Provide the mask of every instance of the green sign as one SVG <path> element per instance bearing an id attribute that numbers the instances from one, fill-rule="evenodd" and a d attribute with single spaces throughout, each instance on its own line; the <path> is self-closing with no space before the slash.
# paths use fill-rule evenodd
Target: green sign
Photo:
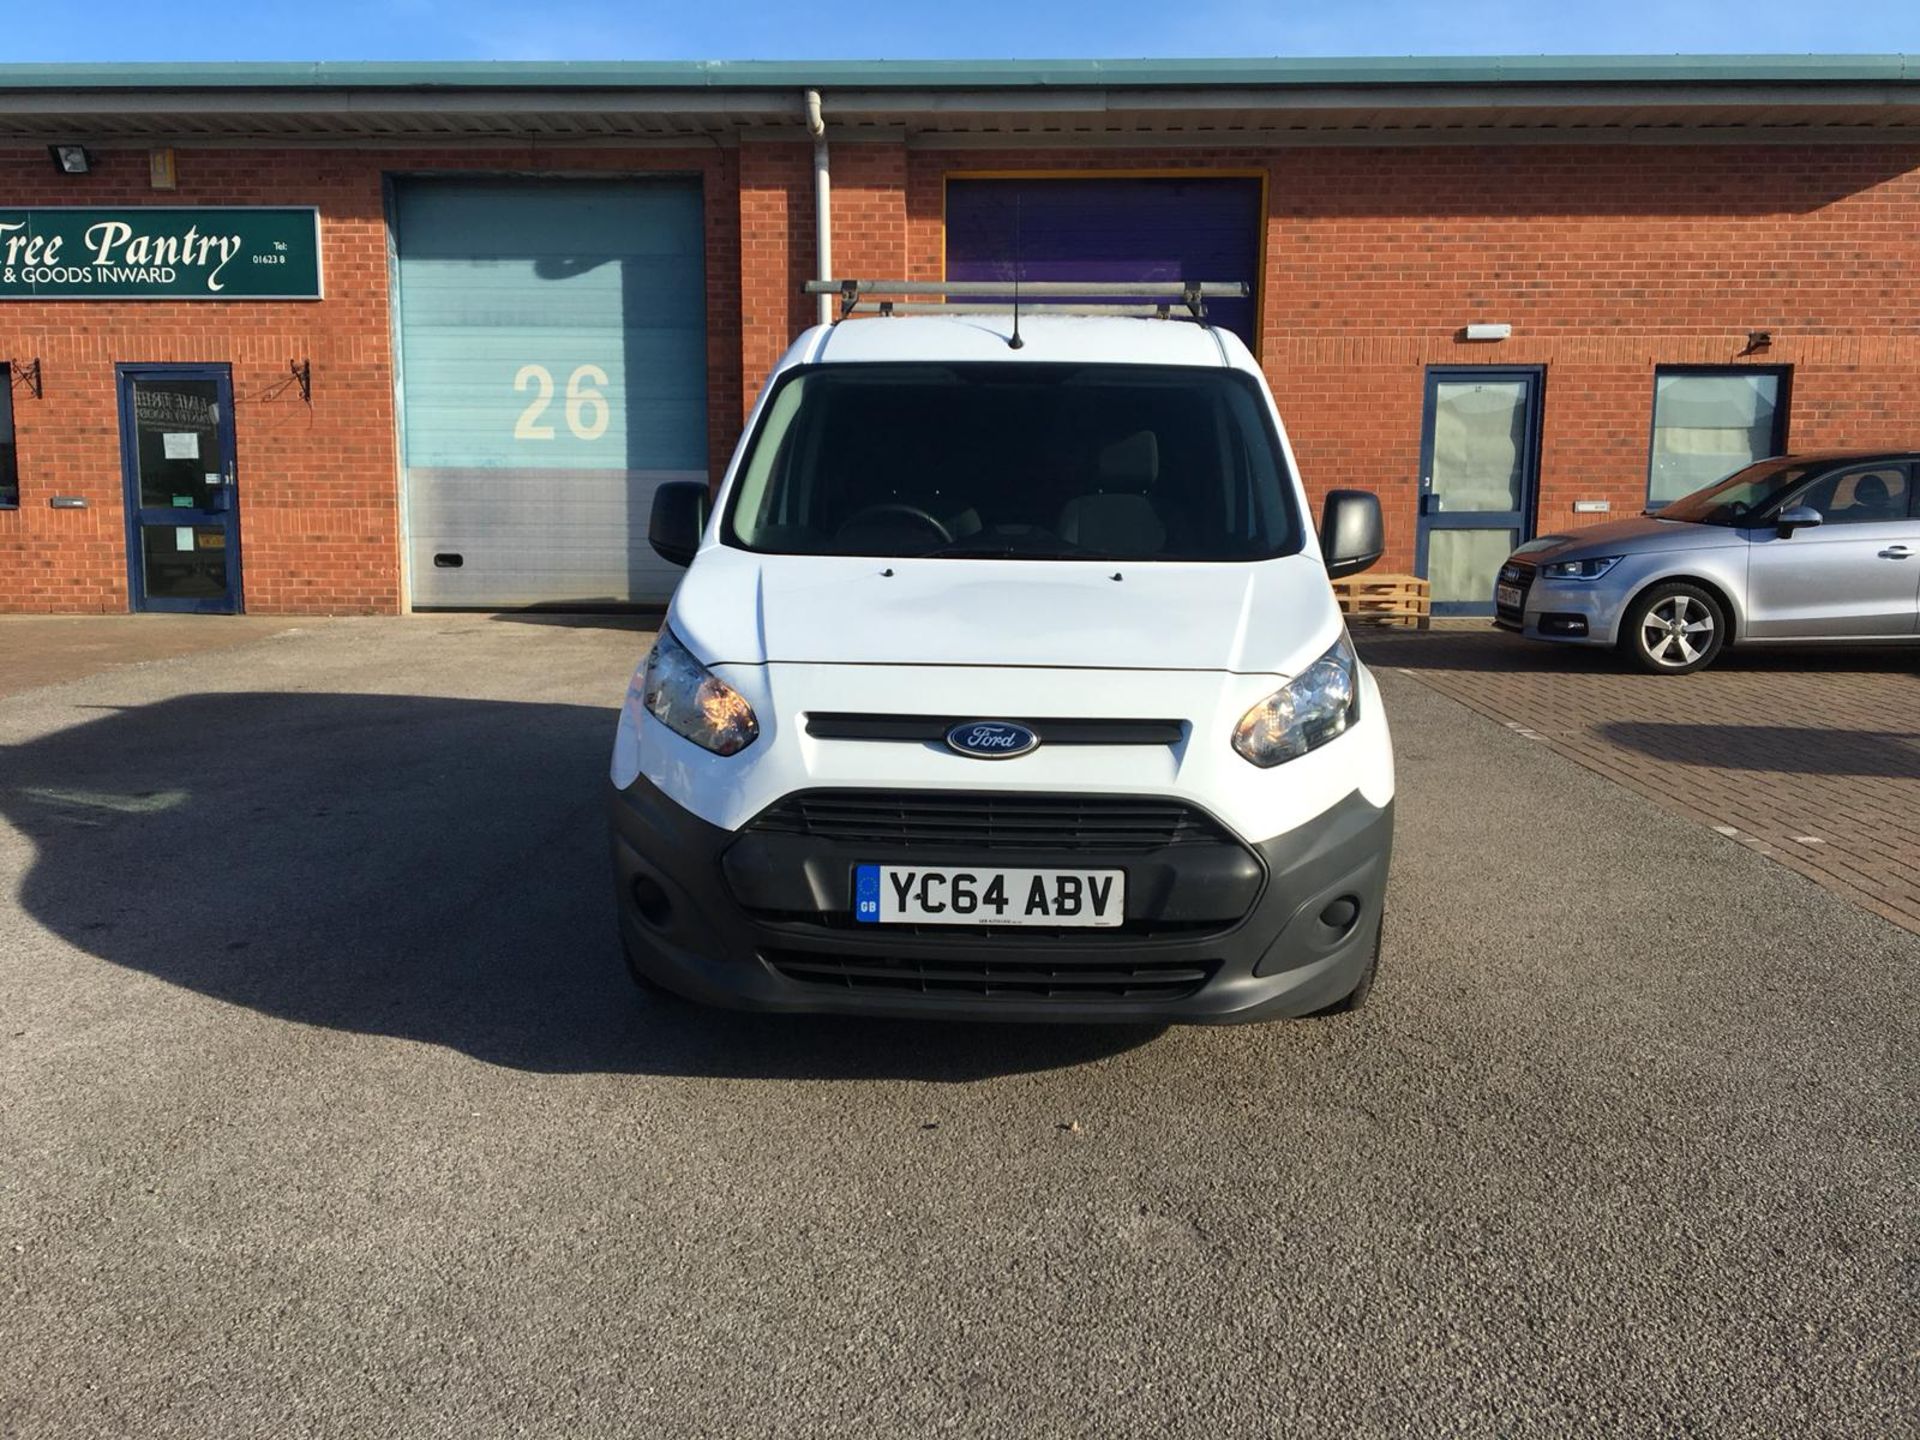
<path id="1" fill-rule="evenodd" d="M 222 207 L 0 208 L 0 300 L 111 299 L 205 299 L 209 300 L 318 299 L 321 295 L 318 213 L 312 208 Z"/>

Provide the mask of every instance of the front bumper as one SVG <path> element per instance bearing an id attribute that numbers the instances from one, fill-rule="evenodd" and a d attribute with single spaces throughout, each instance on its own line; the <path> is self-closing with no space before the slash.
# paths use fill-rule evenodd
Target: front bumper
<path id="1" fill-rule="evenodd" d="M 1605 581 L 1553 580 L 1539 575 L 1533 566 L 1510 560 L 1498 573 L 1497 586 L 1514 586 L 1522 592 L 1519 605 L 1502 602 L 1497 588 L 1494 626 L 1531 639 L 1578 645 L 1610 646 L 1615 643 L 1623 600 L 1618 588 Z"/>
<path id="2" fill-rule="evenodd" d="M 1224 1023 L 1306 1014 L 1344 998 L 1364 976 L 1379 935 L 1392 838 L 1392 803 L 1376 808 L 1356 791 L 1308 823 L 1270 841 L 1176 846 L 1117 856 L 1070 851 L 935 849 L 895 855 L 871 843 L 713 826 L 677 805 L 643 776 L 610 796 L 618 920 L 629 954 L 650 978 L 696 1001 L 742 1009 L 1029 1021 Z M 1127 925 L 1115 931 L 1061 932 L 955 927 L 876 927 L 852 924 L 852 868 L 860 863 L 1126 869 Z M 1337 929 L 1322 914 L 1343 899 L 1355 905 L 1354 919 Z"/>

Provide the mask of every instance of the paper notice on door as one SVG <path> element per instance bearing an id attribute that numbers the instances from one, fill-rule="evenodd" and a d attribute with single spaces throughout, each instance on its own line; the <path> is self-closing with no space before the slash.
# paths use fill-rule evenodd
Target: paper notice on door
<path id="1" fill-rule="evenodd" d="M 194 541 L 194 531 L 192 527 L 175 527 L 175 536 L 176 550 L 184 552 L 190 552 L 195 548 Z"/>
<path id="2" fill-rule="evenodd" d="M 223 474 L 216 472 L 207 472 L 205 475 L 205 482 L 209 487 L 218 486 L 224 483 L 225 479 Z"/>
<path id="3" fill-rule="evenodd" d="M 192 460 L 199 458 L 199 434 L 195 432 L 163 432 L 164 458 L 171 460 L 181 459 Z"/>

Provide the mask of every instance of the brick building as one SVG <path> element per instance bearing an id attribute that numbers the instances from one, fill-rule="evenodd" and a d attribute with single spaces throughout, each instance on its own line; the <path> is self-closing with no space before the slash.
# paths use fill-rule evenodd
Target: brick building
<path id="1" fill-rule="evenodd" d="M 1403 61 L 10 67 L 0 80 L 0 610 L 190 608 L 292 613 L 658 600 L 672 582 L 643 544 L 651 487 L 677 474 L 721 475 L 762 376 L 817 309 L 803 294 L 825 208 L 833 274 L 926 279 L 1026 277 L 1248 279 L 1253 301 L 1215 315 L 1255 347 L 1286 417 L 1309 489 L 1370 487 L 1386 501 L 1393 569 L 1430 574 L 1437 598 L 1471 609 L 1514 538 L 1640 510 L 1779 447 L 1914 445 L 1920 388 L 1920 61 L 1898 57 Z"/>

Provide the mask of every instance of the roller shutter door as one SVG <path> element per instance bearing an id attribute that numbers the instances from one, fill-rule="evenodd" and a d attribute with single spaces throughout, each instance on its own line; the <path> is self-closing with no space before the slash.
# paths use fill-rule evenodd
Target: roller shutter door
<path id="1" fill-rule="evenodd" d="M 1017 255 L 1020 279 L 1037 281 L 1244 280 L 1255 286 L 1253 299 L 1209 303 L 1209 318 L 1254 346 L 1257 327 L 1262 191 L 1258 178 L 1077 178 L 950 179 L 946 194 L 947 279 L 990 280 L 1014 277 Z"/>
<path id="2" fill-rule="evenodd" d="M 407 179 L 395 186 L 401 422 L 413 601 L 418 607 L 664 602 L 680 572 L 655 557 L 645 541 L 652 496 L 661 481 L 707 478 L 704 256 L 701 194 L 698 180 L 540 181 Z"/>

